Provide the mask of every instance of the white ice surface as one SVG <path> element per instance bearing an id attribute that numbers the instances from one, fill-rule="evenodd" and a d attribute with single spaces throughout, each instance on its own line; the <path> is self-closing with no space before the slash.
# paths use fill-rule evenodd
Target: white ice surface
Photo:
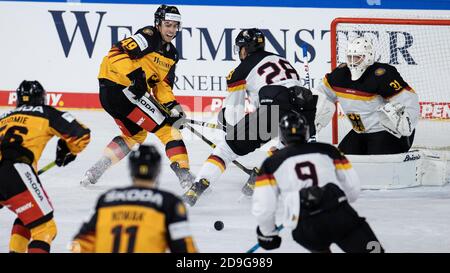
<path id="1" fill-rule="evenodd" d="M 387 251 L 392 252 L 450 252 L 450 186 L 444 187 L 422 187 L 398 190 L 364 191 L 354 206 L 360 214 L 366 218 Z M 119 131 L 111 118 L 102 111 L 71 111 L 75 116 L 92 129 L 92 140 L 86 150 L 78 156 L 77 160 L 64 168 L 55 167 L 41 175 L 42 182 L 53 203 L 55 210 L 54 214 L 58 227 L 58 234 L 52 246 L 52 252 L 67 252 L 67 245 L 80 227 L 82 222 L 88 218 L 98 196 L 109 188 L 128 185 L 130 181 L 128 176 L 126 159 L 107 171 L 98 184 L 87 189 L 79 186 L 79 181 L 85 172 L 100 156 L 104 148 Z M 229 166 L 219 182 L 212 185 L 212 190 L 201 197 L 195 207 L 189 209 L 189 215 L 194 238 L 200 251 L 205 252 L 244 252 L 256 243 L 255 228 L 255 221 L 250 212 L 250 199 L 239 200 L 241 187 L 248 177 L 235 166 Z M 196 173 L 211 151 L 210 147 L 184 129 L 183 133 L 191 160 L 192 170 Z M 7 252 L 10 231 L 15 215 L 4 207 L 0 212 L 0 252 Z M 164 158 L 164 164 L 160 178 L 160 187 L 179 194 L 183 193 L 176 177 L 170 169 L 168 160 Z M 281 233 L 284 242 L 276 252 L 307 252 L 290 238 L 290 233 L 285 229 Z M 258 166 L 266 154 L 259 151 L 238 160 L 248 167 Z M 54 159 L 56 138 L 48 144 L 40 162 L 41 168 Z M 213 226 L 216 220 L 224 221 L 225 228 L 221 231 L 216 231 Z M 164 152 L 162 145 L 153 136 L 149 136 L 147 142 L 156 144 Z M 213 139 L 214 132 L 209 129 L 203 132 Z M 341 252 L 334 245 L 332 251 Z"/>

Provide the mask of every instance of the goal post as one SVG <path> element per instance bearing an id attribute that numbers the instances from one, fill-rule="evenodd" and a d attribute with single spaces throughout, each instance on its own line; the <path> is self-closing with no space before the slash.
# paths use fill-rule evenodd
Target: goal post
<path id="1" fill-rule="evenodd" d="M 443 149 L 448 150 L 450 146 L 450 20 L 444 19 L 374 18 L 337 18 L 332 21 L 330 29 L 331 37 L 331 65 L 332 69 L 345 62 L 347 43 L 357 37 L 363 36 L 371 40 L 375 49 L 375 58 L 377 62 L 387 63 L 396 67 L 405 81 L 415 90 L 419 97 L 421 113 L 419 123 L 417 127 L 413 147 L 432 149 Z M 336 145 L 351 128 L 347 120 L 338 113 L 339 106 L 333 118 L 332 133 L 332 142 Z"/>

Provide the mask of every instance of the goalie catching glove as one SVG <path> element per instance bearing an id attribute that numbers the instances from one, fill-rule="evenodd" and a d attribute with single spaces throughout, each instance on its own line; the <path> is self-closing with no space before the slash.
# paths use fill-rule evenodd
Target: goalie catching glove
<path id="1" fill-rule="evenodd" d="M 406 106 L 400 103 L 387 103 L 378 110 L 381 112 L 380 122 L 383 127 L 389 132 L 398 138 L 402 136 L 410 136 L 414 129 L 412 125 L 411 119 L 409 115 L 405 110 Z"/>

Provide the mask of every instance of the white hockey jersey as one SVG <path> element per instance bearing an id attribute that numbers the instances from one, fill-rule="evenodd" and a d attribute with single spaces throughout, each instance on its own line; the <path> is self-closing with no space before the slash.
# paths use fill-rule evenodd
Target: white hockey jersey
<path id="1" fill-rule="evenodd" d="M 411 119 L 411 125 L 414 129 L 419 119 L 420 108 L 417 94 L 414 91 L 402 78 L 394 66 L 381 63 L 373 63 L 356 82 L 351 80 L 351 74 L 346 64 L 342 64 L 324 77 L 321 83 L 317 88 L 317 91 L 324 93 L 331 102 L 339 101 L 342 108 L 352 125 L 354 131 L 358 133 L 373 133 L 382 131 L 387 129 L 381 125 L 380 120 L 385 116 L 378 110 L 388 102 L 393 103 L 399 102 L 406 107 L 405 110 Z M 320 117 L 320 112 L 316 114 Z"/>
<path id="2" fill-rule="evenodd" d="M 299 76 L 297 72 L 289 62 L 284 58 L 275 54 L 264 51 L 259 51 L 248 56 L 234 69 L 227 75 L 227 90 L 229 93 L 224 103 L 225 111 L 224 115 L 226 120 L 229 124 L 234 125 L 245 115 L 245 102 L 246 94 L 255 109 L 259 107 L 259 91 L 263 86 L 270 85 L 280 85 L 289 87 L 301 85 Z"/>
<path id="3" fill-rule="evenodd" d="M 273 234 L 276 222 L 275 217 L 277 209 L 278 201 L 281 200 L 284 208 L 283 226 L 294 229 L 299 221 L 300 207 L 300 189 L 316 185 L 321 187 L 329 183 L 333 183 L 343 190 L 349 202 L 356 201 L 360 191 L 360 185 L 358 176 L 347 159 L 338 149 L 331 145 L 323 143 L 309 143 L 307 144 L 294 144 L 276 152 L 273 156 L 266 159 L 261 168 L 260 174 L 257 178 L 253 195 L 252 212 L 256 219 L 262 233 L 266 235 Z"/>

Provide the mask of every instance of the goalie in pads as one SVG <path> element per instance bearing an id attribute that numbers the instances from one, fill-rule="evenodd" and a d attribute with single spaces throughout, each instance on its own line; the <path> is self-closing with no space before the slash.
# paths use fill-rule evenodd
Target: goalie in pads
<path id="1" fill-rule="evenodd" d="M 361 155 L 376 154 L 393 154 L 407 152 L 412 145 L 415 129 L 419 115 L 419 107 L 418 96 L 414 91 L 403 79 L 395 67 L 388 64 L 375 62 L 373 46 L 370 41 L 362 36 L 349 43 L 347 50 L 347 62 L 340 65 L 330 73 L 325 75 L 324 79 L 317 89 L 329 102 L 319 100 L 316 118 L 316 131 L 326 126 L 331 118 L 330 107 L 326 106 L 330 102 L 339 102 L 353 128 L 339 143 L 339 149 L 346 154 L 357 154 Z"/>

